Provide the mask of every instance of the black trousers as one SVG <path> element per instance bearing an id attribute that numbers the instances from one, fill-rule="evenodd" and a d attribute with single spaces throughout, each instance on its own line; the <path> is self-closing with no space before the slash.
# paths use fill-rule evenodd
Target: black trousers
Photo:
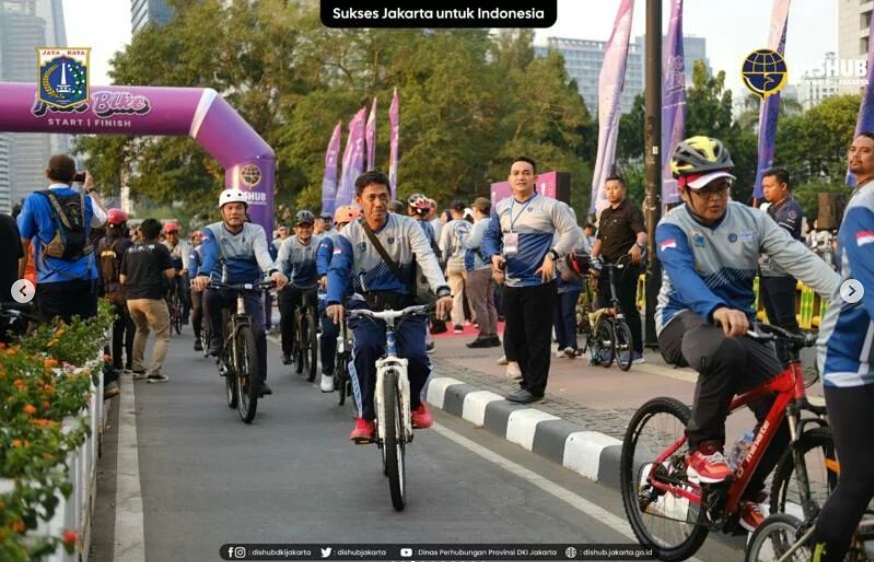
<path id="1" fill-rule="evenodd" d="M 640 274 L 640 266 L 631 264 L 625 268 L 615 272 L 615 282 L 618 302 L 624 314 L 633 339 L 633 351 L 642 353 L 643 348 L 641 319 L 637 306 L 637 287 Z M 598 280 L 598 288 L 597 303 L 599 307 L 607 307 L 610 299 L 609 275 L 603 270 Z"/>
<path id="2" fill-rule="evenodd" d="M 112 364 L 114 369 L 132 368 L 133 344 L 136 328 L 130 315 L 124 295 L 120 292 L 111 292 L 106 294 L 106 298 L 112 305 L 116 316 L 112 328 Z M 122 361 L 122 354 L 124 350 L 124 361 Z"/>
<path id="3" fill-rule="evenodd" d="M 678 314 L 662 330 L 658 338 L 659 347 L 664 358 L 668 363 L 683 367 L 688 366 L 699 372 L 691 415 L 686 432 L 692 451 L 705 441 L 716 441 L 725 445 L 725 421 L 729 413 L 730 403 L 735 395 L 763 383 L 781 373 L 783 369 L 772 346 L 744 337 L 729 338 L 724 335 L 722 328 L 709 324 L 697 314 L 687 311 Z M 747 492 L 756 492 L 763 489 L 765 480 L 782 455 L 789 441 L 788 422 L 784 419 L 749 483 Z M 773 395 L 748 404 L 758 421 L 756 431 L 765 418 L 774 400 Z"/>
<path id="4" fill-rule="evenodd" d="M 795 278 L 790 276 L 770 277 L 761 276 L 761 294 L 766 313 L 771 324 L 795 333 L 800 333 L 796 315 L 796 288 L 797 282 Z"/>
<path id="5" fill-rule="evenodd" d="M 317 310 L 317 292 L 316 288 L 306 289 L 286 287 L 283 290 L 278 292 L 278 300 L 280 316 L 281 347 L 283 354 L 290 355 L 292 351 L 296 327 L 294 323 L 295 310 L 304 305 L 313 307 L 313 311 Z"/>
<path id="6" fill-rule="evenodd" d="M 67 323 L 71 322 L 73 316 L 78 316 L 82 319 L 96 317 L 98 308 L 98 285 L 97 280 L 74 280 L 52 283 L 37 283 L 36 296 L 41 321 L 47 323 L 57 316 Z"/>
<path id="7" fill-rule="evenodd" d="M 505 320 L 504 347 L 507 358 L 517 361 L 523 377 L 520 386 L 537 396 L 543 396 L 546 387 L 550 365 L 550 354 L 553 316 L 551 312 L 556 307 L 557 293 L 556 282 L 530 287 L 504 287 L 503 297 Z"/>

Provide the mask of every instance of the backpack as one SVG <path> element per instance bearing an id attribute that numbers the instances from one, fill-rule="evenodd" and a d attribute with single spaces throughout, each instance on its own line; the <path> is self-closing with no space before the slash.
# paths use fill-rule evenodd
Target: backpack
<path id="1" fill-rule="evenodd" d="M 122 238 L 117 238 L 110 244 L 105 247 L 100 254 L 100 265 L 104 287 L 111 287 L 119 282 L 120 258 L 117 253 L 117 247 Z"/>
<path id="2" fill-rule="evenodd" d="M 54 212 L 53 221 L 56 227 L 55 235 L 50 242 L 42 244 L 42 255 L 67 261 L 75 261 L 93 253 L 93 247 L 87 232 L 86 217 L 86 207 L 84 195 L 80 193 L 60 196 L 48 190 L 37 191 L 48 199 Z"/>

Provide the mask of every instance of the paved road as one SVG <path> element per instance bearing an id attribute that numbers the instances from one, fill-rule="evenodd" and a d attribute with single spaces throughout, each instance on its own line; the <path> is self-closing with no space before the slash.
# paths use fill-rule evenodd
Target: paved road
<path id="1" fill-rule="evenodd" d="M 409 506 L 402 514 L 393 511 L 376 447 L 352 445 L 347 438 L 352 426 L 351 409 L 336 407 L 333 394 L 327 396 L 280 364 L 277 346 L 268 346 L 274 395 L 261 402 L 255 423 L 245 426 L 224 402 L 224 388 L 212 362 L 191 351 L 191 335 L 173 338 L 165 372 L 172 381 L 161 386 L 125 381 L 123 398 L 118 401 L 118 466 L 106 460 L 114 450 L 114 443 L 108 445 L 101 477 L 101 490 L 112 490 L 118 477 L 115 533 L 111 536 L 106 523 L 96 530 L 94 560 L 111 560 L 107 552 L 115 550 L 115 560 L 184 561 L 219 560 L 219 546 L 228 543 L 513 543 L 633 543 L 617 493 L 452 416 L 435 410 L 436 428 L 418 433 L 408 453 Z M 701 560 L 740 560 L 742 542 L 711 539 L 697 557 Z M 111 516 L 105 493 L 101 499 L 104 522 Z M 141 505 L 139 536 L 137 530 L 137 504 Z M 447 343 L 437 357 L 449 352 Z"/>

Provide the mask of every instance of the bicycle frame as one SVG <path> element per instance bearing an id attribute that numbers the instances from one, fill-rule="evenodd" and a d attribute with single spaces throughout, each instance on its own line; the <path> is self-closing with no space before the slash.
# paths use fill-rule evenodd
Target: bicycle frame
<path id="1" fill-rule="evenodd" d="M 784 418 L 789 417 L 790 442 L 794 443 L 800 436 L 799 426 L 800 410 L 807 406 L 805 387 L 800 361 L 792 361 L 785 370 L 765 383 L 747 391 L 732 400 L 729 415 L 744 406 L 771 393 L 776 393 L 775 400 L 761 425 L 747 454 L 735 472 L 735 478 L 731 482 L 727 490 L 724 508 L 727 513 L 736 513 L 741 497 L 767 449 L 771 443 Z M 681 486 L 664 483 L 651 477 L 652 486 L 664 492 L 678 496 L 700 505 L 702 500 L 701 487 L 692 483 L 685 483 Z M 654 466 L 665 462 L 685 444 L 687 438 L 684 436 L 655 458 Z"/>
<path id="2" fill-rule="evenodd" d="M 394 318 L 383 319 L 386 324 L 386 356 L 376 361 L 376 383 L 374 396 L 378 420 L 386 420 L 384 389 L 383 380 L 386 372 L 391 369 L 395 369 L 398 374 L 398 387 L 400 391 L 404 415 L 403 417 L 404 441 L 409 443 L 412 439 L 412 429 L 410 411 L 410 387 L 407 373 L 408 359 L 397 357 L 396 338 L 394 328 Z M 377 423 L 379 441 L 385 441 L 385 423 Z"/>

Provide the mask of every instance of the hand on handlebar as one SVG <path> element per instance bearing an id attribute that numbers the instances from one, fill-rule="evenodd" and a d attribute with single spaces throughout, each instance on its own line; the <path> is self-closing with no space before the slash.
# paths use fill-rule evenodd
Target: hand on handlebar
<path id="1" fill-rule="evenodd" d="M 331 320 L 335 325 L 341 325 L 345 314 L 345 309 L 343 305 L 340 304 L 328 305 L 326 309 L 326 314 L 327 318 Z"/>
<path id="2" fill-rule="evenodd" d="M 271 277 L 271 279 L 274 283 L 277 289 L 277 290 L 281 290 L 286 286 L 288 282 L 288 278 L 284 274 L 280 272 L 275 272 Z"/>
<path id="3" fill-rule="evenodd" d="M 438 299 L 435 304 L 435 314 L 438 319 L 444 320 L 448 318 L 452 309 L 453 305 L 453 298 L 450 296 L 445 296 Z"/>
<path id="4" fill-rule="evenodd" d="M 732 309 L 725 307 L 720 307 L 713 312 L 713 320 L 720 323 L 726 337 L 736 337 L 746 335 L 749 328 L 749 321 L 745 313 L 739 310 Z"/>
<path id="5" fill-rule="evenodd" d="M 203 291 L 207 289 L 209 285 L 210 281 L 209 277 L 205 275 L 197 275 L 191 282 L 195 290 L 199 291 Z"/>

